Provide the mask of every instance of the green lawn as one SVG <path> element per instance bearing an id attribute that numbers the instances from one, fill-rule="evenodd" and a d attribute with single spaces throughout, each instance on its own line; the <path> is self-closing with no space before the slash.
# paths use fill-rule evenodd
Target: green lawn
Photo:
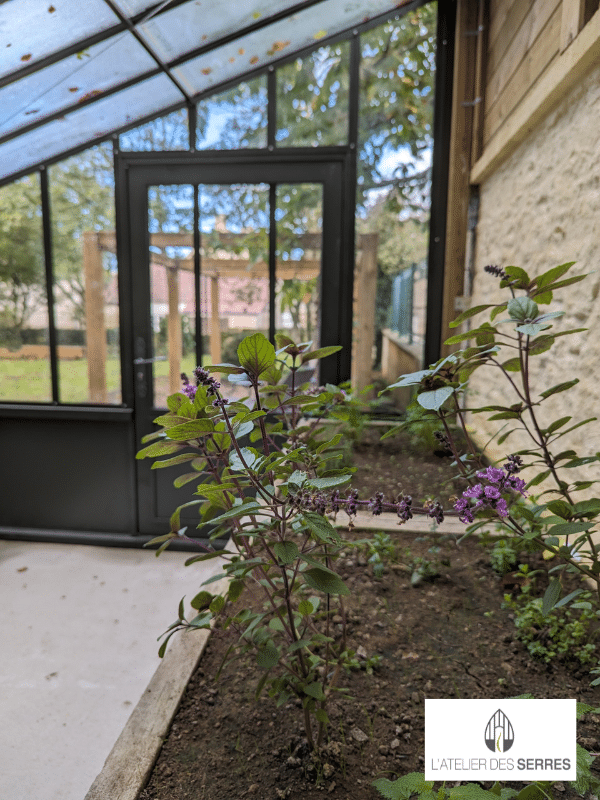
<path id="1" fill-rule="evenodd" d="M 50 359 L 26 360 L 0 360 L 0 401 L 17 402 L 46 402 L 51 401 Z M 58 364 L 60 403 L 89 403 L 87 364 L 87 359 L 74 359 L 72 360 L 59 360 Z M 120 382 L 120 361 L 115 358 L 108 358 L 106 364 L 108 403 L 120 404 L 122 400 Z M 156 362 L 154 366 L 155 375 L 159 381 L 168 375 L 169 362 Z M 194 356 L 187 356 L 182 359 L 181 370 L 191 376 L 192 371 L 196 365 Z M 202 362 L 210 364 L 210 357 L 205 357 Z"/>

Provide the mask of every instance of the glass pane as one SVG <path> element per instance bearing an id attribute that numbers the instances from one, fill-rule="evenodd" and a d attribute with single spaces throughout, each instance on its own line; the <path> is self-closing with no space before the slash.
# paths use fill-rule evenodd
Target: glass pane
<path id="1" fill-rule="evenodd" d="M 199 187 L 199 197 L 201 236 L 201 312 L 204 333 L 209 337 L 204 362 L 209 363 L 237 362 L 237 348 L 243 337 L 259 331 L 269 336 L 269 280 L 268 259 L 269 237 L 269 186 L 264 184 L 240 185 L 205 185 Z M 232 398 L 247 395 L 247 389 L 234 386 L 222 376 L 221 381 L 225 396 Z"/>
<path id="2" fill-rule="evenodd" d="M 182 101 L 182 95 L 167 76 L 161 74 L 90 104 L 15 138 L 11 139 L 0 145 L 0 179 L 71 149 L 118 129 Z"/>
<path id="3" fill-rule="evenodd" d="M 57 331 L 58 353 L 59 401 L 65 403 L 90 403 L 116 404 L 121 402 L 118 277 L 116 254 L 113 157 L 111 144 L 102 144 L 49 168 L 49 185 L 51 212 L 54 283 L 55 323 Z"/>
<path id="4" fill-rule="evenodd" d="M 319 347 L 320 319 L 320 288 L 323 216 L 322 186 L 318 184 L 278 184 L 276 190 L 277 205 L 275 215 L 277 230 L 276 291 L 276 331 L 292 338 L 296 343 L 312 341 L 315 347 Z M 314 365 L 307 365 L 302 377 L 303 381 L 309 380 L 315 372 Z"/>
<path id="5" fill-rule="evenodd" d="M 39 180 L 37 174 L 0 188 L 0 401 L 48 401 L 52 399 L 48 338 L 48 318 Z"/>
<path id="6" fill-rule="evenodd" d="M 189 150 L 189 134 L 187 109 L 183 108 L 161 117 L 152 120 L 136 128 L 121 134 L 119 138 L 119 148 L 124 151 L 158 151 Z"/>
<path id="7" fill-rule="evenodd" d="M 432 3 L 402 17 L 394 19 L 361 35 L 360 94 L 357 220 L 357 265 L 355 279 L 358 298 L 369 298 L 369 310 L 360 305 L 361 323 L 355 326 L 355 353 L 362 363 L 365 377 L 376 364 L 381 367 L 385 379 L 397 377 L 397 363 L 409 372 L 422 366 L 426 310 L 428 234 L 434 79 L 435 72 L 436 5 Z M 376 238 L 363 239 L 363 234 L 374 234 Z"/>
<path id="8" fill-rule="evenodd" d="M 277 122 L 276 141 L 284 146 L 312 146 L 341 145 L 347 143 L 348 133 L 349 46 L 348 41 L 339 44 L 323 47 L 278 69 L 277 74 Z"/>
<path id="9" fill-rule="evenodd" d="M 4 87 L 0 92 L 0 106 L 3 110 L 0 133 L 4 134 L 41 119 L 55 112 L 97 95 L 128 80 L 155 68 L 156 62 L 130 33 L 123 33 L 107 41 L 103 41 L 79 53 L 59 61 Z"/>
<path id="10" fill-rule="evenodd" d="M 390 0 L 327 0 L 326 15 L 323 10 L 323 4 L 319 3 L 227 43 L 211 51 L 192 58 L 172 70 L 192 94 L 205 92 L 214 86 L 244 75 L 251 69 L 259 69 L 276 60 L 306 47 L 314 46 L 326 36 L 334 35 L 379 14 L 390 10 Z M 176 43 L 180 37 L 178 32 L 168 40 Z M 237 29 L 233 17 L 228 30 Z M 230 12 L 230 4 L 222 4 L 223 8 Z M 246 10 L 248 4 L 238 4 Z M 269 10 L 275 4 L 268 2 Z M 156 20 L 162 20 L 161 14 Z"/>
<path id="11" fill-rule="evenodd" d="M 153 370 L 153 403 L 156 408 L 166 408 L 167 396 L 181 390 L 181 372 L 190 375 L 196 364 L 195 346 L 196 336 L 195 324 L 196 312 L 194 268 L 193 229 L 194 204 L 193 187 L 188 185 L 162 185 L 149 187 L 150 277 L 151 319 L 153 336 L 151 356 L 157 360 L 151 365 L 142 366 L 137 369 Z"/>
<path id="12" fill-rule="evenodd" d="M 2 37 L 3 45 L 0 49 L 0 75 L 5 75 L 89 36 L 118 24 L 119 20 L 103 0 L 62 0 L 56 3 L 33 0 L 19 0 L 15 2 L 2 4 Z"/>
<path id="13" fill-rule="evenodd" d="M 163 60 L 171 61 L 205 44 L 213 42 L 229 34 L 236 32 L 289 6 L 289 0 L 255 0 L 238 3 L 224 2 L 220 0 L 203 0 L 203 2 L 187 2 L 155 16 L 149 21 L 138 26 L 140 31 L 152 45 Z"/>
<path id="14" fill-rule="evenodd" d="M 240 84 L 231 90 L 210 97 L 198 103 L 197 110 L 197 149 L 238 149 L 247 147 L 262 148 L 267 147 L 267 88 L 265 76 Z"/>

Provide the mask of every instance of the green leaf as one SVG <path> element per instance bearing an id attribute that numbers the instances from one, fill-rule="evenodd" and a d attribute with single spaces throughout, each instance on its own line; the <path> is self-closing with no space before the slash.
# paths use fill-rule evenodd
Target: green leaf
<path id="1" fill-rule="evenodd" d="M 285 565 L 294 562 L 300 555 L 298 548 L 295 542 L 292 541 L 276 542 L 273 549 L 280 563 Z"/>
<path id="2" fill-rule="evenodd" d="M 339 576 L 331 573 L 331 572 L 319 567 L 315 567 L 306 570 L 303 574 L 306 583 L 314 589 L 330 595 L 350 595 L 349 589 Z"/>
<path id="3" fill-rule="evenodd" d="M 408 800 L 414 794 L 421 796 L 427 792 L 431 792 L 434 784 L 432 781 L 425 781 L 423 773 L 409 773 L 402 776 L 393 782 L 383 778 L 374 781 L 373 784 L 386 800 Z"/>
<path id="4" fill-rule="evenodd" d="M 544 481 L 551 473 L 551 470 L 547 470 L 540 473 L 536 476 L 527 484 L 527 488 L 538 485 Z"/>
<path id="5" fill-rule="evenodd" d="M 494 304 L 486 304 L 473 307 L 469 309 L 461 314 L 453 321 L 449 323 L 449 327 L 454 328 L 459 326 L 467 319 L 474 316 L 479 313 L 490 308 Z"/>
<path id="6" fill-rule="evenodd" d="M 556 420 L 546 429 L 546 433 L 550 434 L 557 430 L 571 420 L 573 418 L 570 416 L 566 416 Z"/>
<path id="7" fill-rule="evenodd" d="M 592 421 L 596 421 L 597 417 L 591 417 L 593 418 L 588 418 L 572 426 L 561 432 L 559 436 L 563 436 L 568 433 Z"/>
<path id="8" fill-rule="evenodd" d="M 340 537 L 336 529 L 331 524 L 328 519 L 315 512 L 304 512 L 301 518 L 306 524 L 315 536 L 322 541 L 329 543 L 340 543 Z"/>
<path id="9" fill-rule="evenodd" d="M 209 560 L 215 558 L 221 557 L 224 555 L 231 555 L 230 551 L 220 550 L 216 550 L 210 552 L 204 553 L 194 556 L 190 558 L 185 561 L 185 566 L 191 565 L 192 563 Z"/>
<path id="10" fill-rule="evenodd" d="M 455 389 L 449 386 L 445 386 L 431 391 L 429 391 L 420 393 L 416 398 L 419 405 L 428 410 L 439 410 L 446 400 L 454 393 Z"/>
<path id="11" fill-rule="evenodd" d="M 180 451 L 183 445 L 173 442 L 161 441 L 150 445 L 147 447 L 139 451 L 136 455 L 136 459 L 141 459 L 149 457 L 153 457 L 171 454 Z"/>
<path id="12" fill-rule="evenodd" d="M 547 616 L 559 600 L 561 592 L 561 585 L 560 580 L 556 578 L 552 578 L 544 594 L 542 604 L 542 612 L 543 616 Z"/>
<path id="13" fill-rule="evenodd" d="M 553 292 L 550 290 L 543 291 L 535 291 L 532 295 L 537 303 L 543 305 L 547 305 L 551 303 L 553 299 Z"/>
<path id="14" fill-rule="evenodd" d="M 303 693 L 319 701 L 322 701 L 326 699 L 324 692 L 320 683 L 316 681 L 303 687 Z"/>
<path id="15" fill-rule="evenodd" d="M 423 378 L 434 374 L 433 370 L 429 369 L 427 370 L 422 370 L 408 374 L 399 377 L 398 381 L 390 385 L 383 390 L 383 392 L 391 389 L 404 387 L 407 386 L 419 384 Z"/>
<path id="16" fill-rule="evenodd" d="M 510 284 L 516 288 L 527 289 L 531 283 L 531 279 L 526 271 L 519 267 L 515 266 L 507 266 L 504 270 L 511 280 L 507 282 L 504 279 L 501 283 L 501 287 Z"/>
<path id="17" fill-rule="evenodd" d="M 570 504 L 562 500 L 557 500 L 548 504 L 547 509 L 557 516 L 567 520 L 573 515 L 574 509 Z"/>
<path id="18" fill-rule="evenodd" d="M 181 475 L 174 479 L 173 484 L 175 488 L 179 488 L 194 480 L 199 480 L 199 476 L 198 472 L 193 472 Z"/>
<path id="19" fill-rule="evenodd" d="M 160 416 L 153 420 L 154 424 L 160 425 L 165 428 L 169 428 L 188 422 L 187 418 L 176 415 L 170 414 Z"/>
<path id="20" fill-rule="evenodd" d="M 582 593 L 583 589 L 576 589 L 561 599 L 555 604 L 554 608 L 558 608 L 564 606 L 577 596 Z"/>
<path id="21" fill-rule="evenodd" d="M 198 455 L 195 453 L 183 453 L 173 458 L 162 461 L 156 461 L 151 465 L 151 469 L 155 469 L 164 468 L 186 462 L 195 459 Z"/>
<path id="22" fill-rule="evenodd" d="M 352 475 L 340 475 L 338 476 L 328 477 L 308 478 L 305 484 L 318 489 L 325 489 L 343 485 L 347 483 L 352 479 Z"/>
<path id="23" fill-rule="evenodd" d="M 534 323 L 527 323 L 516 327 L 516 331 L 524 334 L 530 336 L 535 336 L 550 326 L 544 324 Z"/>
<path id="24" fill-rule="evenodd" d="M 502 364 L 502 366 L 506 371 L 513 372 L 517 372 L 521 371 L 521 362 L 519 357 L 513 357 Z"/>
<path id="25" fill-rule="evenodd" d="M 555 291 L 556 289 L 565 287 L 581 281 L 588 275 L 584 274 L 582 275 L 576 276 L 551 284 L 546 287 L 545 286 L 546 290 Z"/>
<path id="26" fill-rule="evenodd" d="M 575 504 L 574 509 L 575 513 L 582 516 L 594 516 L 600 513 L 600 498 L 592 498 L 585 501 L 581 501 Z M 598 460 L 598 457 L 594 457 L 594 460 Z"/>
<path id="27" fill-rule="evenodd" d="M 329 724 L 329 719 L 327 714 L 325 710 L 321 708 L 315 710 L 315 716 L 318 722 L 324 725 Z"/>
<path id="28" fill-rule="evenodd" d="M 238 348 L 238 356 L 241 366 L 251 375 L 257 378 L 274 364 L 275 360 L 275 348 L 262 333 L 256 333 L 243 339 Z"/>
<path id="29" fill-rule="evenodd" d="M 579 383 L 579 379 L 573 379 L 573 380 L 561 383 L 554 386 L 540 393 L 540 396 L 545 399 L 550 396 L 560 392 L 566 391 L 574 386 Z"/>
<path id="30" fill-rule="evenodd" d="M 169 439 L 180 441 L 185 441 L 205 436 L 214 431 L 214 423 L 209 419 L 205 418 L 190 421 L 169 429 L 168 434 Z"/>
<path id="31" fill-rule="evenodd" d="M 243 458 L 250 470 L 257 465 L 261 458 L 257 450 L 253 448 L 245 448 L 240 448 L 241 458 L 236 451 L 231 451 L 229 458 L 229 464 L 231 469 L 235 471 L 244 471 L 246 468 L 241 459 Z"/>
<path id="32" fill-rule="evenodd" d="M 324 358 L 335 353 L 340 351 L 343 348 L 340 346 L 326 346 L 307 353 L 302 354 L 301 359 L 301 363 L 304 364 L 312 360 Z"/>
<path id="33" fill-rule="evenodd" d="M 299 603 L 298 608 L 299 613 L 303 616 L 310 616 L 315 610 L 311 602 L 307 600 L 304 600 Z"/>
<path id="34" fill-rule="evenodd" d="M 267 671 L 271 669 L 278 663 L 279 657 L 279 650 L 270 639 L 269 641 L 259 647 L 256 657 L 256 661 L 259 667 Z"/>
<path id="35" fill-rule="evenodd" d="M 564 275 L 576 262 L 573 261 L 565 263 L 549 270 L 534 279 L 535 285 L 540 289 L 546 287 Z"/>
<path id="36" fill-rule="evenodd" d="M 460 334 L 457 334 L 445 340 L 444 344 L 449 345 L 458 343 L 475 338 L 480 335 L 487 335 L 496 332 L 496 329 L 490 326 L 486 327 L 481 325 L 481 327 L 464 332 Z"/>
<path id="37" fill-rule="evenodd" d="M 550 349 L 554 343 L 556 336 L 547 334 L 547 335 L 540 336 L 529 343 L 529 355 L 538 355 Z"/>
<path id="38" fill-rule="evenodd" d="M 241 595 L 245 587 L 245 582 L 241 579 L 232 579 L 229 584 L 228 589 L 228 599 L 232 602 L 237 601 Z"/>
<path id="39" fill-rule="evenodd" d="M 211 593 L 203 590 L 196 595 L 192 600 L 190 604 L 192 608 L 201 611 L 207 609 L 210 605 L 214 597 L 215 596 Z"/>
<path id="40" fill-rule="evenodd" d="M 246 371 L 239 366 L 233 364 L 223 363 L 225 364 L 211 365 L 205 367 L 209 372 L 213 372 L 225 374 L 242 374 Z"/>
<path id="41" fill-rule="evenodd" d="M 493 321 L 497 316 L 505 311 L 507 307 L 507 303 L 503 303 L 495 308 L 494 311 L 492 311 L 490 315 L 490 319 Z"/>
<path id="42" fill-rule="evenodd" d="M 261 511 L 265 512 L 265 507 L 253 500 L 237 505 L 210 521 L 211 524 L 219 524 L 225 520 L 250 514 L 254 514 Z M 220 487 L 214 487 L 217 489 Z"/>
<path id="43" fill-rule="evenodd" d="M 569 522 L 566 523 L 555 525 L 548 529 L 547 533 L 548 535 L 560 537 L 572 535 L 587 531 L 595 526 L 595 522 Z"/>
<path id="44" fill-rule="evenodd" d="M 216 615 L 221 612 L 225 605 L 225 598 L 221 595 L 215 595 L 209 606 L 211 612 Z"/>
<path id="45" fill-rule="evenodd" d="M 507 305 L 507 310 L 510 315 L 511 319 L 523 322 L 536 319 L 539 312 L 537 304 L 532 300 L 530 298 L 521 296 L 510 300 Z"/>
<path id="46" fill-rule="evenodd" d="M 319 454 L 329 448 L 337 445 L 342 438 L 343 434 L 342 433 L 338 433 L 331 439 L 323 443 L 316 448 L 316 453 Z"/>

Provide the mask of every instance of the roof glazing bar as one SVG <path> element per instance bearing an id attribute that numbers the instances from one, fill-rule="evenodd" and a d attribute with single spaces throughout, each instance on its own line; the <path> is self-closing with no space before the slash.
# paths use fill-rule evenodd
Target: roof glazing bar
<path id="1" fill-rule="evenodd" d="M 180 82 L 175 77 L 171 72 L 169 68 L 156 53 L 153 48 L 149 45 L 145 39 L 137 30 L 135 26 L 128 17 L 125 16 L 118 7 L 114 4 L 113 0 L 103 0 L 106 4 L 122 21 L 131 33 L 155 61 L 160 68 L 169 78 L 185 98 L 187 102 L 191 103 L 191 98 Z"/>

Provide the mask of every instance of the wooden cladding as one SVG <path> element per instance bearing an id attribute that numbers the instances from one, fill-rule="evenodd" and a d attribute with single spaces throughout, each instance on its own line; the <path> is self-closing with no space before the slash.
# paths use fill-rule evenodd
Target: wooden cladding
<path id="1" fill-rule="evenodd" d="M 503 137 L 505 125 L 514 113 L 526 106 L 529 94 L 570 45 L 598 9 L 598 0 L 490 0 L 489 24 L 483 133 L 484 148 L 494 139 Z"/>
<path id="2" fill-rule="evenodd" d="M 563 4 L 571 0 L 496 0 L 491 3 L 490 14 L 491 21 L 488 54 L 487 84 L 486 89 L 483 138 L 485 146 L 494 136 L 499 134 L 503 125 L 514 110 L 524 99 L 529 90 L 559 55 Z"/>

